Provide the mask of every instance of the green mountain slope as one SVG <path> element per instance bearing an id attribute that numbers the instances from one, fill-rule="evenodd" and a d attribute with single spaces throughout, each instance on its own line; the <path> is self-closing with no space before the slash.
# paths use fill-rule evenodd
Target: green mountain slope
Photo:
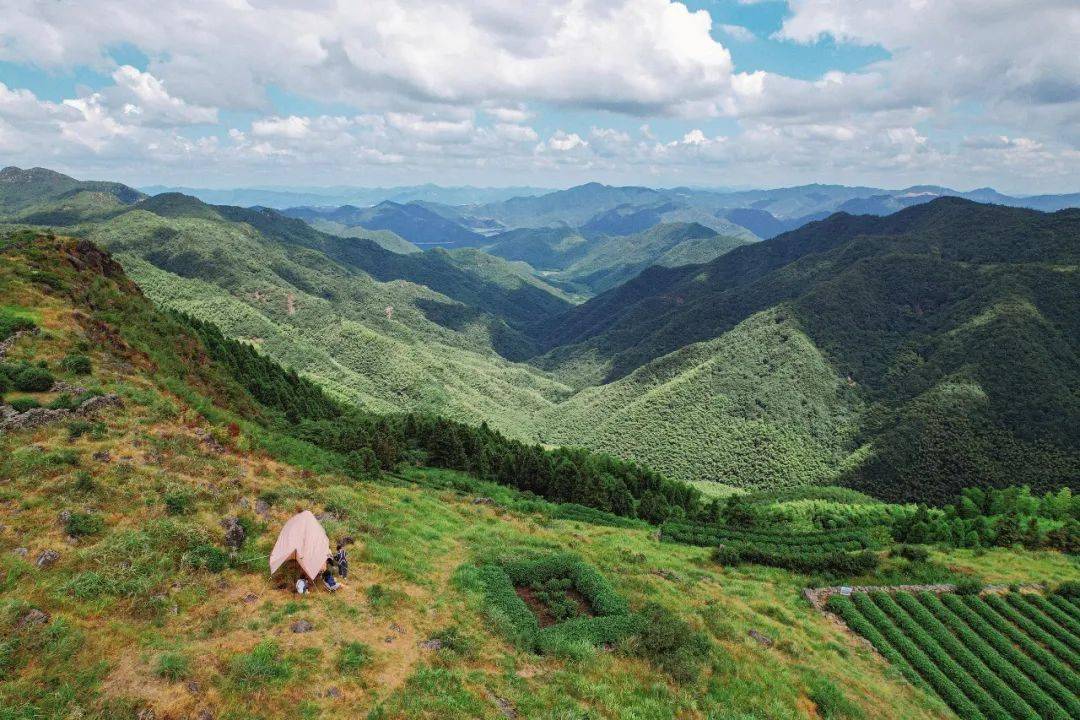
<path id="1" fill-rule="evenodd" d="M 64 225 L 86 217 L 99 216 L 134 203 L 145 196 L 134 189 L 118 183 L 95 181 L 79 181 L 66 175 L 43 168 L 22 169 L 15 167 L 7 167 L 0 171 L 0 216 L 31 224 L 47 224 Z"/>
<path id="2" fill-rule="evenodd" d="M 359 238 L 372 240 L 385 249 L 401 254 L 408 254 L 422 252 L 420 248 L 390 231 L 386 230 L 371 231 L 359 226 L 348 227 L 341 223 L 320 219 L 316 219 L 310 222 L 312 227 L 322 232 L 343 237 Z"/>
<path id="3" fill-rule="evenodd" d="M 657 225 L 641 232 L 625 236 L 602 237 L 590 242 L 588 250 L 580 257 L 550 277 L 565 284 L 583 286 L 593 293 L 602 292 L 631 280 L 647 268 L 654 265 L 670 267 L 707 262 L 738 246 L 751 242 L 744 237 L 718 235 L 710 228 L 697 223 L 671 223 Z"/>
<path id="4" fill-rule="evenodd" d="M 673 269 L 656 268 L 546 324 L 546 342 L 555 347 L 537 361 L 581 387 L 607 381 L 588 396 L 594 405 L 620 407 L 619 391 L 634 381 L 634 372 L 692 343 L 707 341 L 720 344 L 742 323 L 763 310 L 780 309 L 834 369 L 829 373 L 851 385 L 866 409 L 857 415 L 849 413 L 843 450 L 857 455 L 841 464 L 842 451 L 828 462 L 850 484 L 889 498 L 947 499 L 963 485 L 1029 483 L 1041 489 L 1080 481 L 1080 360 L 1078 356 L 1080 305 L 1080 211 L 1063 211 L 1050 215 L 945 198 L 884 218 L 839 215 L 765 242 L 736 249 L 709 264 Z M 751 342 L 753 362 L 769 362 L 778 340 Z M 768 407 L 766 385 L 750 376 L 742 389 Z M 802 382 L 792 382 L 787 392 L 810 408 L 818 404 Z M 682 437 L 686 430 L 658 421 L 654 437 Z M 779 421 L 807 435 L 805 418 L 781 413 Z M 673 417 L 698 411 L 692 403 L 669 406 Z M 594 430 L 582 426 L 579 442 L 590 443 Z M 783 322 L 771 329 L 774 336 L 792 332 Z M 653 407 L 634 422 L 661 417 Z M 788 455 L 793 469 L 803 466 L 796 452 Z M 756 484 L 760 478 L 739 474 L 742 482 Z M 752 455 L 752 443 L 741 448 Z"/>
<path id="5" fill-rule="evenodd" d="M 570 307 L 565 299 L 540 282 L 502 266 L 501 260 L 486 264 L 456 259 L 444 252 L 404 255 L 387 251 L 371 240 L 330 236 L 274 211 L 213 206 L 175 192 L 141 200 L 132 206 L 101 203 L 71 219 L 82 223 L 72 229 L 111 250 L 155 302 L 219 324 L 231 337 L 242 338 L 332 389 L 335 394 L 378 410 L 436 410 L 475 424 L 487 420 L 522 437 L 531 436 L 530 417 L 567 392 L 566 386 L 530 366 L 509 362 L 502 357 L 524 357 L 536 351 L 517 326 Z M 0 185 L 4 206 L 14 206 L 28 191 L 21 185 Z M 54 194 L 44 194 L 33 207 L 56 209 Z M 66 188 L 77 181 L 59 183 Z"/>
<path id="6" fill-rule="evenodd" d="M 384 201 L 372 207 L 362 208 L 349 205 L 336 208 L 294 208 L 284 211 L 285 215 L 308 221 L 323 220 L 339 223 L 349 227 L 361 226 L 369 230 L 387 230 L 425 249 L 432 246 L 459 247 L 473 246 L 481 244 L 483 236 L 417 202 L 403 203 Z"/>
<path id="7" fill-rule="evenodd" d="M 613 383 L 586 388 L 543 415 L 542 438 L 554 444 L 578 444 L 646 462 L 669 476 L 686 480 L 707 480 L 736 486 L 777 488 L 838 481 L 862 407 L 860 398 L 786 312 L 774 309 L 753 315 L 717 339 L 691 345 L 649 363 Z"/>

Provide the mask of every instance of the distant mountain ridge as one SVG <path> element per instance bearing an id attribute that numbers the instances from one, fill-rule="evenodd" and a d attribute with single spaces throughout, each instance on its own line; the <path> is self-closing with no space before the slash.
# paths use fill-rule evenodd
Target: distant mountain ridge
<path id="1" fill-rule="evenodd" d="M 168 192 L 178 192 L 196 197 L 210 204 L 245 206 L 262 206 L 280 209 L 301 206 L 336 206 L 345 205 L 370 206 L 386 200 L 401 203 L 420 201 L 454 205 L 466 205 L 491 202 L 519 196 L 546 194 L 550 189 L 526 186 L 506 187 L 442 186 L 429 183 L 415 186 L 381 187 L 357 187 L 343 186 L 321 187 L 246 187 L 227 189 L 217 189 L 180 186 L 152 185 L 141 188 L 144 193 L 152 195 Z"/>

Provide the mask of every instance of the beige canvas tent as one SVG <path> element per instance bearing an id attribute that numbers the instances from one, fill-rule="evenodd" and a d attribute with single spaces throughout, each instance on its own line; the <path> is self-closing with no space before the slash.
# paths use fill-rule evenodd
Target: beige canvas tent
<path id="1" fill-rule="evenodd" d="M 295 515 L 287 521 L 280 532 L 269 559 L 270 573 L 275 573 L 281 565 L 291 559 L 295 560 L 303 572 L 309 579 L 314 580 L 324 568 L 330 552 L 330 544 L 327 534 L 313 514 L 306 510 Z"/>

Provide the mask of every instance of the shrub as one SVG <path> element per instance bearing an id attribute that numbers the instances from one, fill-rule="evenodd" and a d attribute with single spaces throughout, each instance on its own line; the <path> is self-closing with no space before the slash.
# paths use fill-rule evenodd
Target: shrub
<path id="1" fill-rule="evenodd" d="M 59 410 L 74 410 L 78 405 L 78 403 L 74 397 L 67 393 L 65 393 L 58 396 L 51 401 L 48 406 L 50 409 Z"/>
<path id="2" fill-rule="evenodd" d="M 892 554 L 913 562 L 924 562 L 928 559 L 930 554 L 928 549 L 924 546 L 903 544 L 896 547 Z"/>
<path id="3" fill-rule="evenodd" d="M 872 551 L 849 552 L 841 550 L 818 552 L 811 550 L 800 550 L 794 547 L 783 548 L 746 544 L 732 544 L 718 547 L 713 553 L 713 560 L 722 564 L 731 565 L 746 563 L 762 565 L 806 573 L 830 573 L 838 575 L 853 576 L 869 572 L 877 568 L 879 561 L 877 555 Z"/>
<path id="4" fill-rule="evenodd" d="M 337 661 L 337 668 L 342 674 L 355 675 L 372 662 L 373 655 L 370 647 L 364 643 L 355 641 L 344 643 L 340 649 Z"/>
<path id="5" fill-rule="evenodd" d="M 828 720 L 832 718 L 848 718 L 855 719 L 864 717 L 861 708 L 850 701 L 836 685 L 824 678 L 817 678 L 811 684 L 807 695 L 815 704 L 819 716 Z"/>
<path id="6" fill-rule="evenodd" d="M 90 492 L 96 489 L 96 484 L 91 473 L 85 470 L 76 471 L 74 487 L 76 491 L 84 493 Z"/>
<path id="7" fill-rule="evenodd" d="M 67 518 L 64 525 L 67 533 L 74 537 L 82 537 L 96 534 L 104 530 L 105 524 L 103 518 L 96 514 L 80 512 L 72 512 Z"/>
<path id="8" fill-rule="evenodd" d="M 1051 591 L 1055 594 L 1063 596 L 1072 599 L 1080 599 L 1080 581 L 1064 581 Z"/>
<path id="9" fill-rule="evenodd" d="M 29 366 L 19 371 L 13 379 L 13 385 L 15 389 L 26 392 L 44 392 L 50 390 L 54 383 L 53 375 L 46 369 L 39 367 Z"/>
<path id="10" fill-rule="evenodd" d="M 28 410 L 41 407 L 39 402 L 36 399 L 27 397 L 13 398 L 9 403 L 15 411 L 20 413 L 25 412 Z"/>
<path id="11" fill-rule="evenodd" d="M 29 330 L 35 328 L 35 323 L 28 319 L 15 314 L 7 309 L 0 309 L 0 340 L 6 339 L 15 333 L 24 330 Z"/>
<path id="12" fill-rule="evenodd" d="M 170 652 L 159 655 L 155 668 L 155 672 L 158 676 L 175 682 L 183 679 L 189 675 L 191 663 L 187 656 L 178 652 Z"/>
<path id="13" fill-rule="evenodd" d="M 651 603 L 642 610 L 643 626 L 638 636 L 637 645 L 641 654 L 660 669 L 666 672 L 679 682 L 691 682 L 697 678 L 707 658 L 711 646 L 706 636 L 660 605 Z"/>
<path id="14" fill-rule="evenodd" d="M 77 353 L 72 353 L 63 358 L 60 363 L 60 368 L 66 372 L 77 375 L 89 375 L 92 371 L 92 365 L 90 359 L 85 355 Z"/>
<path id="15" fill-rule="evenodd" d="M 291 667 L 288 661 L 282 657 L 279 645 L 271 639 L 260 641 L 249 653 L 240 654 L 234 657 L 229 664 L 229 674 L 233 681 L 248 688 L 260 687 L 267 684 L 288 679 L 291 674 Z"/>
<path id="16" fill-rule="evenodd" d="M 163 496 L 163 501 L 166 511 L 170 515 L 183 515 L 189 513 L 194 506 L 195 496 L 191 491 L 182 488 L 168 491 Z"/>
<path id="17" fill-rule="evenodd" d="M 955 592 L 960 595 L 978 595 L 983 590 L 983 584 L 979 579 L 973 578 L 963 578 L 956 583 Z"/>

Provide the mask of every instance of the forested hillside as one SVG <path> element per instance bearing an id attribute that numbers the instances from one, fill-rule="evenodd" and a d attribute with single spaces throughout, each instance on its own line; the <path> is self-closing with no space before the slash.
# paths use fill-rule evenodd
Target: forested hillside
<path id="1" fill-rule="evenodd" d="M 838 214 L 761 243 L 721 236 L 696 223 L 661 224 L 633 235 L 592 235 L 566 225 L 513 230 L 484 239 L 484 248 L 390 252 L 374 238 L 330 235 L 270 209 L 212 206 L 180 194 L 99 197 L 100 185 L 30 173 L 8 175 L 5 207 L 24 207 L 70 222 L 64 230 L 108 247 L 154 302 L 219 325 L 228 337 L 243 340 L 326 387 L 333 395 L 376 411 L 423 411 L 493 428 L 515 439 L 598 449 L 651 465 L 673 478 L 752 488 L 842 483 L 891 499 L 948 502 L 964 486 L 1028 484 L 1039 490 L 1078 484 L 1080 403 L 1078 247 L 1080 210 L 1047 214 L 944 197 L 885 217 Z M 509 206 L 546 212 L 578 206 L 582 217 L 600 202 L 643 199 L 646 190 L 584 186 L 557 197 L 526 198 Z M 30 226 L 29 217 L 16 210 L 8 220 Z M 86 202 L 76 210 L 66 203 L 73 194 Z M 598 290 L 602 293 L 577 307 L 571 303 Z"/>
<path id="2" fill-rule="evenodd" d="M 1080 285 L 1075 266 L 1080 255 L 1080 212 L 1069 209 L 1051 215 L 943 198 L 884 218 L 841 214 L 762 243 L 740 247 L 708 264 L 674 269 L 656 268 L 548 323 L 540 336 L 550 349 L 539 363 L 580 386 L 604 383 L 573 401 L 603 406 L 605 393 L 621 412 L 601 416 L 622 418 L 631 412 L 618 398 L 620 389 L 642 377 L 655 378 L 654 361 L 668 372 L 682 355 L 667 355 L 696 342 L 737 343 L 744 360 L 736 366 L 745 379 L 740 388 L 721 392 L 725 402 L 745 394 L 753 399 L 742 420 L 768 418 L 778 408 L 750 367 L 776 365 L 776 346 L 797 332 L 825 357 L 828 383 L 846 386 L 865 411 L 845 411 L 849 458 L 830 462 L 831 472 L 850 484 L 893 498 L 948 498 L 964 484 L 1029 482 L 1041 487 L 1077 483 L 1080 368 L 1077 352 Z M 579 442 L 629 446 L 631 434 L 605 428 L 595 420 L 583 424 Z M 776 319 L 766 341 L 747 344 L 735 329 L 767 309 Z M 805 373 L 785 383 L 789 400 L 794 395 L 805 409 L 825 407 L 809 393 L 819 382 Z M 655 410 L 631 421 L 652 428 L 658 447 L 686 434 L 661 421 Z M 704 383 L 686 406 L 663 403 L 672 418 L 690 412 L 710 386 Z M 718 479 L 753 485 L 758 473 L 738 473 L 734 462 Z M 812 426 L 798 413 L 780 412 L 783 427 L 803 431 Z M 757 438 L 749 438 L 734 451 L 749 459 L 758 451 Z M 700 453 L 689 443 L 684 456 L 687 469 Z M 795 478 L 805 475 L 796 462 L 788 466 Z M 697 377 L 693 363 L 678 370 Z M 684 448 L 664 453 L 674 459 Z"/>
<path id="3" fill-rule="evenodd" d="M 219 324 L 231 337 L 241 338 L 329 387 L 335 394 L 377 410 L 428 410 L 476 423 L 486 420 L 513 429 L 566 392 L 564 385 L 530 367 L 507 362 L 504 357 L 524 357 L 534 352 L 532 342 L 516 327 L 570 306 L 558 293 L 533 278 L 496 267 L 464 262 L 442 252 L 408 255 L 389 252 L 370 239 L 330 236 L 272 210 L 207 205 L 192 197 L 171 193 L 140 200 L 133 205 L 95 204 L 67 226 L 68 231 L 88 237 L 112 251 L 148 296 L 161 304 Z M 3 193 L 30 195 L 38 192 L 32 171 L 3 187 Z M 45 194 L 38 206 L 53 213 L 58 201 Z M 85 196 L 95 186 L 67 178 Z"/>

